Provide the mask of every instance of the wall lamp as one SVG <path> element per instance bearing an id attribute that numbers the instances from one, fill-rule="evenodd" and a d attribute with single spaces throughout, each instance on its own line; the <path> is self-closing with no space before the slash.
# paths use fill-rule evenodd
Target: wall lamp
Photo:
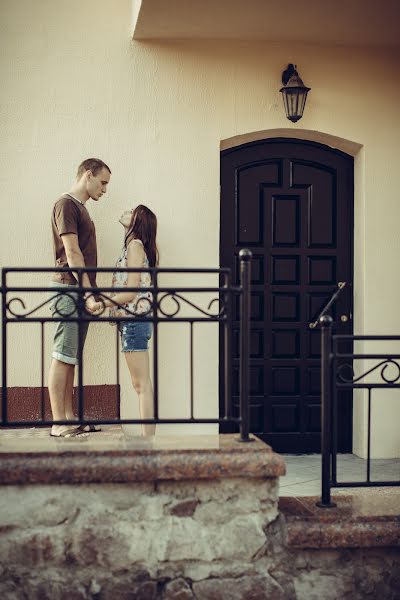
<path id="1" fill-rule="evenodd" d="M 302 80 L 299 76 L 296 69 L 296 65 L 289 64 L 286 70 L 282 72 L 282 82 L 284 86 L 280 89 L 283 99 L 287 118 L 292 122 L 296 122 L 302 118 L 308 92 L 309 92 L 311 88 L 305 86 Z"/>

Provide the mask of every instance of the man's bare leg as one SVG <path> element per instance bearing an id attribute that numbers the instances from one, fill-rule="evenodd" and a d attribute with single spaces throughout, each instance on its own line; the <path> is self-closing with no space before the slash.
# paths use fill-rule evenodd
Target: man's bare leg
<path id="1" fill-rule="evenodd" d="M 76 416 L 74 415 L 73 408 L 73 393 L 74 375 L 75 369 L 71 369 L 68 374 L 67 385 L 65 391 L 65 399 L 64 403 L 65 407 L 65 418 L 72 421 L 76 420 Z"/>
<path id="2" fill-rule="evenodd" d="M 65 363 L 53 358 L 50 368 L 48 384 L 53 420 L 66 420 L 66 410 L 65 401 L 66 391 L 72 374 L 72 380 L 73 382 L 74 366 L 66 363 Z M 59 435 L 68 430 L 72 430 L 72 427 L 65 425 L 53 425 L 51 432 L 54 435 Z"/>

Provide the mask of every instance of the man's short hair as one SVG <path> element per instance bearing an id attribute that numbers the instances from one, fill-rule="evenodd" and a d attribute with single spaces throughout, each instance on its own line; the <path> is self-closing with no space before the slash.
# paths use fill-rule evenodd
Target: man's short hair
<path id="1" fill-rule="evenodd" d="M 79 165 L 77 173 L 78 180 L 86 171 L 90 170 L 95 177 L 104 167 L 111 173 L 111 169 L 101 160 L 96 158 L 90 158 L 85 160 Z"/>

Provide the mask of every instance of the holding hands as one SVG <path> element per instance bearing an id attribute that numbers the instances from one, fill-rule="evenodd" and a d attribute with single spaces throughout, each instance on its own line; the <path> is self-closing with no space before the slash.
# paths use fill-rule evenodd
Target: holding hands
<path id="1" fill-rule="evenodd" d="M 89 295 L 85 297 L 85 309 L 91 314 L 95 315 L 99 314 L 103 312 L 105 308 L 108 308 L 114 306 L 114 304 L 111 300 L 111 297 L 115 294 L 106 295 L 108 294 L 102 294 L 100 300 L 96 300 L 93 295 Z"/>

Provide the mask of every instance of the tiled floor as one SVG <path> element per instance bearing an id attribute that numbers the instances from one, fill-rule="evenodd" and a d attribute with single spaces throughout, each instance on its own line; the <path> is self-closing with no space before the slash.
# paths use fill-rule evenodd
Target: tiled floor
<path id="1" fill-rule="evenodd" d="M 319 496 L 321 492 L 321 457 L 317 454 L 310 455 L 284 455 L 287 470 L 287 474 L 280 479 L 280 496 Z M 367 461 L 352 454 L 340 454 L 337 461 L 337 478 L 338 482 L 355 481 L 366 481 L 366 475 Z M 371 481 L 400 481 L 400 459 L 377 459 L 371 461 Z M 349 488 L 334 488 L 331 493 L 349 493 Z M 396 489 L 400 495 L 400 486 Z M 394 491 L 395 488 L 386 488 Z M 359 489 L 363 488 L 350 488 L 354 490 Z M 380 486 L 380 490 L 386 489 Z"/>

